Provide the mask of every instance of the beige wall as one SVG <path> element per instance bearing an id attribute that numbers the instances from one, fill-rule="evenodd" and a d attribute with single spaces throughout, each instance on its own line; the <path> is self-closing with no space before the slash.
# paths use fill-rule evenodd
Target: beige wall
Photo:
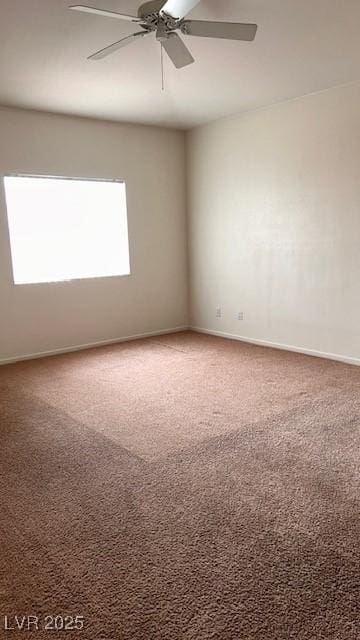
<path id="1" fill-rule="evenodd" d="M 206 330 L 360 360 L 360 132 L 359 123 L 360 85 L 351 85 L 218 122 L 192 131 L 187 135 L 188 217 L 192 325 Z M 0 183 L 0 360 L 19 356 L 180 327 L 187 324 L 187 291 L 184 133 L 165 129 L 117 124 L 0 108 L 0 172 L 38 173 L 88 177 L 121 178 L 127 182 L 131 276 L 44 285 L 13 286 L 3 187 Z M 216 318 L 216 307 L 222 308 L 222 318 Z M 244 322 L 237 319 L 238 311 L 245 314 Z"/>
<path id="2" fill-rule="evenodd" d="M 205 329 L 352 358 L 360 358 L 360 86 L 354 84 L 215 123 L 188 133 L 189 215 L 192 325 Z M 222 318 L 216 319 L 216 306 L 222 307 Z M 239 311 L 246 313 L 243 323 L 236 318 Z"/>
<path id="3" fill-rule="evenodd" d="M 12 282 L 11 267 L 3 185 L 0 179 L 0 360 L 29 354 L 179 327 L 187 324 L 187 296 L 184 133 L 166 129 L 105 123 L 90 120 L 0 108 L 0 175 L 9 172 L 125 179 L 127 186 L 131 276 L 50 284 L 14 286 Z"/>

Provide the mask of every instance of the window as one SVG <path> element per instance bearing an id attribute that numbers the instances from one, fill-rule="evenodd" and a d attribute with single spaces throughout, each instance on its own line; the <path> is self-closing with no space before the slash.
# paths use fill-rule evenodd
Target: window
<path id="1" fill-rule="evenodd" d="M 130 273 L 127 223 L 126 192 L 125 183 L 113 181 L 39 177 L 31 176 L 6 176 L 4 180 L 10 238 L 14 284 L 54 282 L 75 279 L 128 275 Z"/>

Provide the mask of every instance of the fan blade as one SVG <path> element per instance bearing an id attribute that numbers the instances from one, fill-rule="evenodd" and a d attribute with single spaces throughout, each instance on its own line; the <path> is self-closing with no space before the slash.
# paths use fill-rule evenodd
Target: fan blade
<path id="1" fill-rule="evenodd" d="M 133 34 L 114 43 L 104 48 L 88 57 L 88 60 L 99 60 L 108 56 L 120 49 L 151 33 L 151 32 L 147 31 L 138 32 Z"/>
<path id="2" fill-rule="evenodd" d="M 214 38 L 218 38 L 234 40 L 253 41 L 257 31 L 257 24 L 252 24 L 219 22 L 205 21 L 189 20 L 183 22 L 180 27 L 182 32 L 186 35 L 205 37 Z"/>
<path id="3" fill-rule="evenodd" d="M 162 8 L 159 14 L 165 14 L 170 16 L 178 20 L 182 19 L 186 15 L 198 4 L 199 4 L 200 0 L 168 0 Z"/>
<path id="4" fill-rule="evenodd" d="M 181 39 L 176 33 L 172 32 L 166 37 L 159 39 L 161 43 L 169 57 L 172 61 L 176 68 L 182 68 L 195 62 L 190 52 Z"/>
<path id="5" fill-rule="evenodd" d="M 91 7 L 83 5 L 74 5 L 69 7 L 69 9 L 81 12 L 89 13 L 106 17 L 115 18 L 128 21 L 134 22 L 138 22 L 140 21 L 137 17 L 126 14 L 122 14 L 112 11 L 104 10 Z"/>

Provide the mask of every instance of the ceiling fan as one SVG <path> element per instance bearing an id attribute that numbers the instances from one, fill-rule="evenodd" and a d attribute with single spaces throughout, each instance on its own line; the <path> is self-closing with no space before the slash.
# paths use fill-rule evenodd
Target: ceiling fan
<path id="1" fill-rule="evenodd" d="M 104 48 L 89 56 L 88 60 L 99 60 L 136 41 L 155 32 L 156 38 L 163 47 L 176 68 L 181 68 L 193 63 L 194 59 L 183 41 L 175 31 L 180 30 L 184 35 L 235 40 L 250 41 L 254 40 L 258 25 L 252 24 L 204 21 L 200 20 L 186 20 L 185 17 L 201 0 L 153 0 L 139 6 L 137 17 L 130 15 L 91 7 L 84 5 L 76 5 L 68 7 L 72 10 L 133 22 L 139 26 L 142 30 L 126 37 Z"/>

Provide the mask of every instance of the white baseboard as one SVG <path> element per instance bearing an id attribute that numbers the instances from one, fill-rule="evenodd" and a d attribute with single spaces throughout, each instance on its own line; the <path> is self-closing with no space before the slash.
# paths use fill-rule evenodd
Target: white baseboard
<path id="1" fill-rule="evenodd" d="M 84 350 L 104 346 L 147 338 L 170 334 L 188 330 L 189 326 L 186 325 L 168 329 L 123 337 L 113 339 L 67 347 L 53 350 L 22 355 L 17 356 L 5 359 L 0 359 L 0 365 L 4 365 L 22 361 L 36 359 Z"/>
<path id="2" fill-rule="evenodd" d="M 190 329 L 196 332 L 211 335 L 243 342 L 260 346 L 298 353 L 306 355 L 340 362 L 357 366 L 360 366 L 360 359 L 336 354 L 328 353 L 300 347 L 278 343 L 274 343 L 254 338 L 246 337 L 214 330 L 191 326 Z"/>
<path id="3" fill-rule="evenodd" d="M 360 366 L 360 359 L 336 354 L 328 353 L 310 349 L 252 338 L 229 333 L 192 326 L 186 325 L 172 328 L 128 336 L 107 340 L 77 345 L 70 346 L 63 348 L 17 356 L 5 359 L 0 359 L 0 366 L 17 362 L 47 357 L 115 344 L 164 335 L 189 330 L 200 333 L 238 341 L 265 347 L 288 351 L 315 357 L 337 361 L 357 366 Z"/>

